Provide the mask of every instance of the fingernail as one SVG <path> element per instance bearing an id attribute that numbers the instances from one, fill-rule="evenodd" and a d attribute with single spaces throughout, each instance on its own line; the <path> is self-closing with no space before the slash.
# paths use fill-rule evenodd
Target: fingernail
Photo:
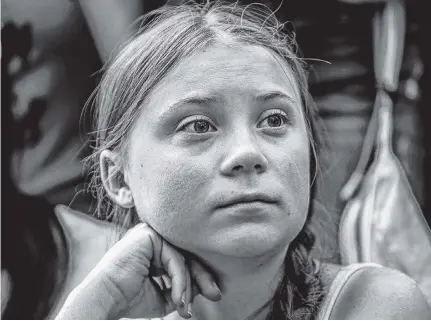
<path id="1" fill-rule="evenodd" d="M 218 291 L 220 298 L 222 295 L 222 294 L 219 288 L 215 282 L 212 283 L 212 284 L 215 290 Z"/>
<path id="2" fill-rule="evenodd" d="M 183 292 L 181 296 L 181 303 L 180 301 L 179 307 L 183 308 L 185 305 L 185 292 Z"/>
<path id="3" fill-rule="evenodd" d="M 192 316 L 192 304 L 190 303 L 188 303 L 187 313 L 189 318 L 193 317 Z"/>

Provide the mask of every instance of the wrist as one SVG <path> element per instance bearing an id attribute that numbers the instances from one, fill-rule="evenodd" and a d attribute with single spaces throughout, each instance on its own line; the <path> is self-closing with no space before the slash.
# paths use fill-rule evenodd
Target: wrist
<path id="1" fill-rule="evenodd" d="M 101 282 L 86 282 L 84 281 L 71 292 L 68 297 L 56 318 L 57 319 L 67 320 L 78 319 L 91 319 L 95 320 L 100 319 L 110 319 L 114 318 L 114 312 L 116 304 L 107 287 Z"/>

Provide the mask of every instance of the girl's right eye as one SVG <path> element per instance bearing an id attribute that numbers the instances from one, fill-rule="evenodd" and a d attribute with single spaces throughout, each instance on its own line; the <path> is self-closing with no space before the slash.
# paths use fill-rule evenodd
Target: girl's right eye
<path id="1" fill-rule="evenodd" d="M 217 131 L 215 127 L 213 126 L 209 120 L 200 116 L 197 116 L 192 119 L 186 119 L 183 125 L 180 125 L 179 131 L 184 131 L 189 133 L 200 134 L 204 134 L 209 132 L 213 132 Z"/>

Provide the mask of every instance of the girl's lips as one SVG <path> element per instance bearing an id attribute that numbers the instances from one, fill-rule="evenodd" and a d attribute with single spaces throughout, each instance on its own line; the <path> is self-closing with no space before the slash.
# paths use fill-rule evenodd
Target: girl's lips
<path id="1" fill-rule="evenodd" d="M 265 193 L 243 193 L 236 196 L 232 196 L 221 198 L 221 200 L 217 207 L 219 209 L 230 207 L 253 207 L 277 203 L 276 199 Z"/>

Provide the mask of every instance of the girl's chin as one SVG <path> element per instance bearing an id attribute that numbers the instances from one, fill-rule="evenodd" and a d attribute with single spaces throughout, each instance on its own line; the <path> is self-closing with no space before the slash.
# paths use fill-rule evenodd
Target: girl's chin
<path id="1" fill-rule="evenodd" d="M 250 257 L 260 256 L 286 247 L 289 242 L 284 234 L 280 233 L 280 231 L 275 229 L 270 230 L 266 229 L 260 230 L 254 229 L 250 229 L 244 230 L 229 231 L 229 233 L 223 233 L 223 235 L 218 235 L 214 241 L 210 240 L 208 245 L 212 247 L 212 250 L 226 256 L 235 257 L 252 258 Z"/>

